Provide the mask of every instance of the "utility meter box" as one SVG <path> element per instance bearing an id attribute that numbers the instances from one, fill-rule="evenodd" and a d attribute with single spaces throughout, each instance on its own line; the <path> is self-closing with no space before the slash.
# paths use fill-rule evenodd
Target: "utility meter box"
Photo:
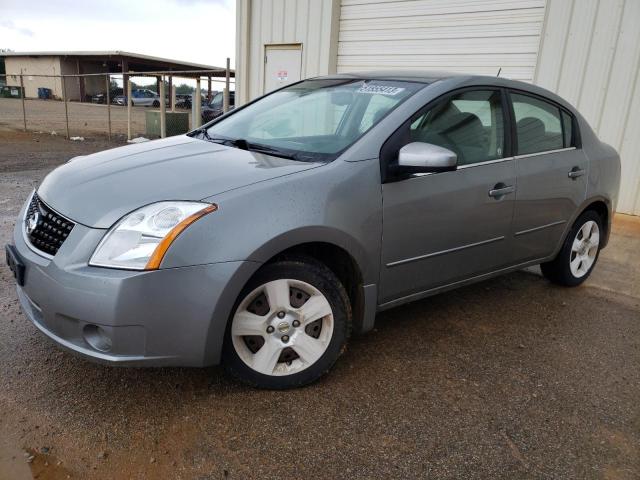
<path id="1" fill-rule="evenodd" d="M 166 136 L 172 136 L 182 134 L 189 131 L 189 112 L 178 112 L 166 111 Z M 146 114 L 146 135 L 149 137 L 160 137 L 161 130 L 160 127 L 160 110 L 148 110 L 144 113 Z"/>

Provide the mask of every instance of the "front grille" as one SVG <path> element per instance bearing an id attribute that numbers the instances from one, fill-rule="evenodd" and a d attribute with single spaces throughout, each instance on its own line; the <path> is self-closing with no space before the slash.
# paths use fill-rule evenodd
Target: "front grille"
<path id="1" fill-rule="evenodd" d="M 26 236 L 33 247 L 49 255 L 54 256 L 62 245 L 76 224 L 57 213 L 40 200 L 36 192 L 34 193 L 25 216 L 25 225 L 24 225 Z"/>

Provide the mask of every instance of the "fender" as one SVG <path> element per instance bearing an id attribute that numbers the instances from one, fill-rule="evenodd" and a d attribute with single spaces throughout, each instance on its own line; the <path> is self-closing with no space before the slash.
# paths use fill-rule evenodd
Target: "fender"
<path id="1" fill-rule="evenodd" d="M 327 227 L 305 227 L 282 233 L 276 237 L 271 239 L 253 252 L 245 262 L 239 262 L 239 266 L 230 279 L 218 301 L 208 330 L 204 356 L 204 365 L 219 364 L 224 336 L 221 332 L 225 332 L 231 315 L 241 291 L 258 269 L 272 258 L 289 249 L 307 243 L 326 243 L 341 248 L 349 254 L 362 274 L 363 267 L 366 263 L 364 250 L 355 239 L 344 232 Z M 361 318 L 355 319 L 354 334 L 363 333 L 372 329 L 374 325 L 377 306 L 377 285 L 373 283 L 367 284 L 363 285 L 363 301 Z"/>
<path id="2" fill-rule="evenodd" d="M 567 222 L 561 238 L 552 255 L 551 255 L 543 261 L 549 261 L 556 257 L 564 244 L 570 231 L 578 217 L 586 210 L 589 205 L 599 201 L 603 202 L 607 207 L 608 213 L 607 218 L 608 216 L 605 235 L 601 243 L 601 248 L 605 248 L 609 240 L 611 229 L 612 218 L 613 214 L 612 209 L 612 204 L 610 199 L 600 195 L 587 198 L 575 211 L 572 217 Z"/>
<path id="3" fill-rule="evenodd" d="M 356 239 L 346 232 L 328 226 L 305 226 L 284 232 L 270 239 L 255 250 L 246 259 L 250 261 L 264 263 L 284 251 L 297 246 L 308 243 L 326 243 L 340 248 L 349 254 L 359 268 L 364 284 L 377 283 L 377 268 L 367 256 L 364 246 Z"/>

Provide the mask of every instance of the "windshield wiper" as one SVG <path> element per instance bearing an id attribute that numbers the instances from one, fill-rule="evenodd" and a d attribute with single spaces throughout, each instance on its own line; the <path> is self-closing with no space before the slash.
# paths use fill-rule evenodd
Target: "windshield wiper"
<path id="1" fill-rule="evenodd" d="M 199 129 L 195 131 L 198 133 L 202 133 L 205 138 L 209 141 L 220 144 L 232 146 L 244 150 L 248 150 L 248 143 L 243 139 L 235 139 L 224 137 L 211 137 L 205 129 Z"/>
<path id="2" fill-rule="evenodd" d="M 244 150 L 267 154 L 270 155 L 288 159 L 297 159 L 294 154 L 287 153 L 279 149 L 270 146 L 248 142 L 247 140 L 241 138 L 237 139 L 208 137 L 214 142 L 235 147 Z"/>
<path id="3" fill-rule="evenodd" d="M 213 137 L 208 134 L 207 129 L 201 127 L 201 128 L 195 130 L 194 132 L 203 136 L 207 140 L 211 142 L 235 147 L 244 150 L 257 152 L 288 159 L 296 160 L 297 156 L 294 154 L 287 153 L 279 149 L 270 146 L 248 142 L 247 140 L 241 138 L 237 139 L 222 137 Z"/>
<path id="4" fill-rule="evenodd" d="M 208 133 L 207 129 L 203 127 L 200 127 L 193 131 L 194 134 L 199 135 L 200 135 L 209 141 L 213 141 L 214 140 Z"/>
<path id="5" fill-rule="evenodd" d="M 272 147 L 264 145 L 259 144 L 247 143 L 247 148 L 248 150 L 266 154 L 283 158 L 296 160 L 297 156 L 294 154 L 286 153 L 279 149 Z"/>

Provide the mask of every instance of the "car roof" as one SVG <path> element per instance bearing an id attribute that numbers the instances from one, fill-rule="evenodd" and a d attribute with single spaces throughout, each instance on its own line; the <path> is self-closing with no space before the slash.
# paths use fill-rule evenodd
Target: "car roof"
<path id="1" fill-rule="evenodd" d="M 470 83 L 493 84 L 499 84 L 510 83 L 516 85 L 532 86 L 531 84 L 498 76 L 493 76 L 481 75 L 470 73 L 460 73 L 444 71 L 426 70 L 375 70 L 369 71 L 351 72 L 331 75 L 315 78 L 347 78 L 377 80 L 406 81 L 417 82 L 429 84 L 442 80 L 455 79 L 469 81 Z"/>
<path id="2" fill-rule="evenodd" d="M 432 83 L 436 81 L 454 77 L 467 77 L 471 75 L 458 74 L 444 71 L 414 70 L 401 71 L 393 70 L 373 70 L 375 71 L 352 72 L 332 75 L 321 77 L 324 78 L 343 78 L 366 79 L 383 80 L 410 81 L 424 83 Z"/>
<path id="3" fill-rule="evenodd" d="M 576 109 L 564 99 L 552 92 L 536 85 L 522 81 L 509 79 L 504 77 L 480 75 L 469 73 L 458 73 L 443 71 L 421 70 L 375 70 L 371 71 L 343 73 L 314 78 L 337 79 L 353 79 L 419 82 L 428 85 L 439 81 L 450 80 L 456 81 L 456 86 L 491 86 L 511 88 L 541 96 L 554 101 L 576 114 Z"/>

